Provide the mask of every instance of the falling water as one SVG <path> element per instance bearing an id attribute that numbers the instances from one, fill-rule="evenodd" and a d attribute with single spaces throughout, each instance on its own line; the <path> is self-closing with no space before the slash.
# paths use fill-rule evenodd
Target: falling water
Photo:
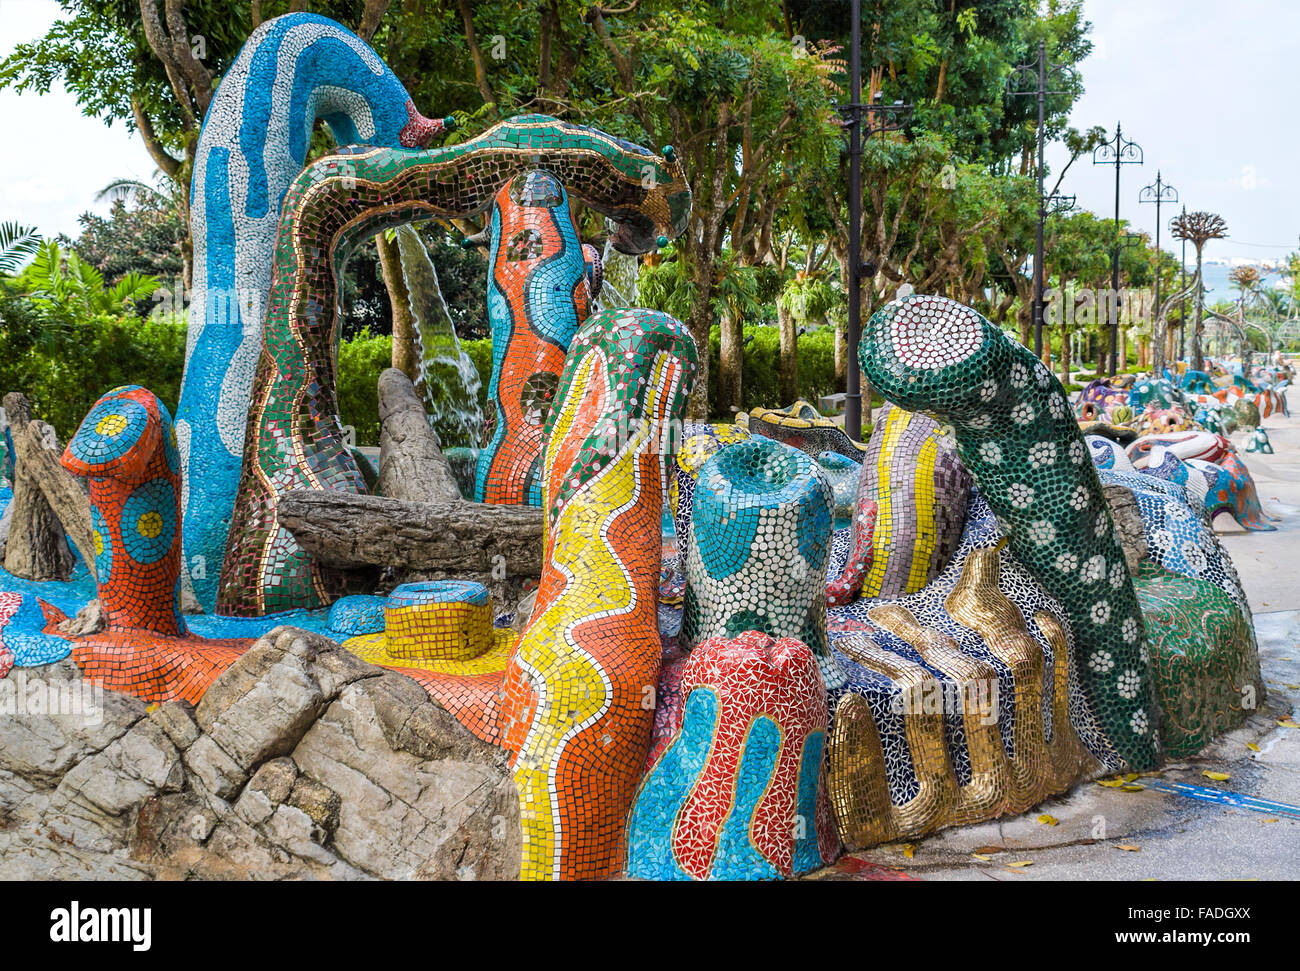
<path id="1" fill-rule="evenodd" d="M 430 421 L 444 448 L 472 464 L 475 460 L 484 421 L 478 398 L 481 384 L 477 369 L 461 348 L 438 282 L 436 270 L 422 241 L 413 226 L 403 225 L 396 230 L 396 240 L 416 335 L 418 364 L 415 386 L 423 401 Z"/>

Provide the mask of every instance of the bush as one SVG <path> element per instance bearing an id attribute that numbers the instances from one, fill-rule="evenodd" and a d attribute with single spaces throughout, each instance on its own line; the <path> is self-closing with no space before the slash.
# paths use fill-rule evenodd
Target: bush
<path id="1" fill-rule="evenodd" d="M 780 340 L 778 327 L 757 325 L 744 327 L 744 336 L 750 339 L 744 348 L 743 355 L 741 396 L 743 410 L 749 410 L 756 407 L 777 408 L 793 403 L 782 399 L 780 388 Z M 798 339 L 798 372 L 797 395 L 816 405 L 818 397 L 833 393 L 835 389 L 834 368 L 834 330 L 828 326 L 801 335 Z M 714 326 L 710 336 L 710 386 L 709 401 L 710 414 L 715 420 L 728 421 L 734 416 L 721 413 L 717 402 L 718 376 L 720 369 L 720 330 Z"/>
<path id="2" fill-rule="evenodd" d="M 0 283 L 0 392 L 21 391 L 30 399 L 34 416 L 51 424 L 66 443 L 96 400 L 109 390 L 124 385 L 141 384 L 156 394 L 173 413 L 179 394 L 185 351 L 185 323 L 168 318 L 144 319 L 128 315 L 121 318 L 99 316 L 73 322 L 51 319 L 31 303 Z"/>
<path id="3" fill-rule="evenodd" d="M 350 340 L 340 342 L 338 357 L 337 390 L 340 417 L 343 424 L 355 428 L 356 445 L 374 446 L 379 444 L 380 424 L 378 414 L 377 382 L 381 373 L 392 365 L 392 339 L 390 335 L 374 335 L 365 327 Z"/>

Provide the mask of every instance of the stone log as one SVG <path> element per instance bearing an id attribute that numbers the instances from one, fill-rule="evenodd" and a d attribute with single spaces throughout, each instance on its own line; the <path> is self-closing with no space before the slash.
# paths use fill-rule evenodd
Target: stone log
<path id="1" fill-rule="evenodd" d="M 14 444 L 18 462 L 25 474 L 34 481 L 65 531 L 68 539 L 78 549 L 92 575 L 96 575 L 94 539 L 89 501 L 82 483 L 62 466 L 59 460 L 60 451 L 57 446 L 57 435 L 53 428 L 44 422 L 33 420 L 22 433 L 14 436 Z"/>
<path id="2" fill-rule="evenodd" d="M 430 425 L 422 403 L 410 379 L 400 369 L 390 368 L 382 373 L 378 381 L 379 412 L 381 427 L 378 494 L 394 499 L 424 502 L 460 502 L 462 498 L 453 472 L 441 449 L 438 437 Z"/>
<path id="3" fill-rule="evenodd" d="M 63 529 L 45 497 L 32 471 L 24 466 L 20 456 L 15 468 L 8 537 L 5 544 L 4 567 L 12 575 L 29 580 L 63 580 L 70 576 L 74 559 L 65 539 Z M 14 392 L 4 395 L 3 403 L 15 444 L 24 437 L 31 420 L 29 403 L 24 395 Z"/>
<path id="4" fill-rule="evenodd" d="M 346 569 L 367 566 L 387 566 L 410 570 L 437 570 L 457 574 L 502 572 L 509 576 L 540 576 L 543 547 L 544 515 L 541 508 L 471 503 L 423 503 L 397 500 L 381 496 L 361 496 L 333 491 L 291 490 L 279 499 L 278 521 L 294 535 L 301 547 L 327 566 Z"/>

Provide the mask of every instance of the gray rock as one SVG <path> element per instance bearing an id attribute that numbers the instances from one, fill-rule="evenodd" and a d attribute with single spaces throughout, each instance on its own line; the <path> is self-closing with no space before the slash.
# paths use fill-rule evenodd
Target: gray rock
<path id="1" fill-rule="evenodd" d="M 178 700 L 154 707 L 115 692 L 102 692 L 93 716 L 0 715 L 0 879 L 355 879 L 368 878 L 505 879 L 517 877 L 521 860 L 518 798 L 506 754 L 474 737 L 410 678 L 366 664 L 327 638 L 292 628 L 278 628 L 254 644 L 212 687 L 195 709 Z M 47 695 L 83 686 L 77 666 L 69 661 L 0 678 L 0 690 L 13 690 L 25 678 Z"/>

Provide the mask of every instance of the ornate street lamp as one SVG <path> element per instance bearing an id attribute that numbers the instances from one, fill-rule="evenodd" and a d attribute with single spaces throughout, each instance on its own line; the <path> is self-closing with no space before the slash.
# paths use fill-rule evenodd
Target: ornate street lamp
<path id="1" fill-rule="evenodd" d="M 1119 297 L 1120 221 L 1120 173 L 1122 164 L 1143 164 L 1143 155 L 1141 147 L 1131 140 L 1123 138 L 1121 126 L 1117 121 L 1116 132 L 1113 140 L 1102 144 L 1093 153 L 1093 164 L 1113 164 L 1115 168 L 1115 187 L 1114 246 L 1112 256 L 1112 288 L 1114 295 L 1110 332 L 1109 375 L 1113 376 L 1117 370 L 1117 352 Z"/>
<path id="2" fill-rule="evenodd" d="M 1046 102 L 1049 95 L 1067 93 L 1060 90 L 1048 90 L 1049 77 L 1056 81 L 1067 68 L 1047 61 L 1045 40 L 1039 40 L 1037 61 L 1015 67 L 1008 79 L 1008 87 L 1014 89 L 1030 79 L 1035 82 L 1034 90 L 1011 90 L 1010 97 L 1037 97 L 1037 162 L 1038 206 L 1034 266 L 1034 292 L 1032 309 L 1033 345 L 1035 356 L 1042 358 L 1045 277 L 1044 258 L 1044 226 L 1048 208 L 1044 196 L 1046 122 Z"/>
<path id="3" fill-rule="evenodd" d="M 861 104 L 861 49 L 860 38 L 861 0 L 851 0 L 850 51 L 850 103 L 837 109 L 848 132 L 849 184 L 849 247 L 846 396 L 845 401 L 845 431 L 855 441 L 861 440 L 861 387 L 858 348 L 861 333 L 860 298 L 862 276 L 875 276 L 876 263 L 861 260 L 861 198 L 862 194 L 861 161 L 863 140 L 874 133 L 900 129 L 912 105 L 896 101 L 890 105 L 880 104 L 878 92 L 870 105 Z M 863 117 L 868 121 L 864 133 Z"/>

